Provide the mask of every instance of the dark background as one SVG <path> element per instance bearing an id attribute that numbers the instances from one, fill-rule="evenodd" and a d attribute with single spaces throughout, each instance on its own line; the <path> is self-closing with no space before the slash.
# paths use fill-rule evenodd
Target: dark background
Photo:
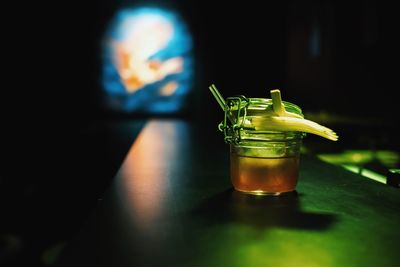
<path id="1" fill-rule="evenodd" d="M 100 77 L 101 63 L 100 58 L 101 52 L 100 41 L 109 22 L 119 8 L 151 3 L 147 1 L 116 1 L 67 1 L 44 3 L 18 4 L 9 10 L 10 18 L 5 20 L 4 43 L 11 48 L 3 50 L 5 57 L 11 58 L 6 76 L 11 82 L 4 86 L 2 101 L 3 127 L 1 146 L 2 160 L 0 181 L 1 237 L 0 265 L 29 266 L 42 265 L 41 257 L 46 250 L 70 238 L 76 232 L 111 180 L 145 119 L 154 115 L 111 113 L 102 106 Z M 206 126 L 213 127 L 222 119 L 222 113 L 208 91 L 208 85 L 215 83 L 224 96 L 243 94 L 250 97 L 267 97 L 270 89 L 281 88 L 283 99 L 297 104 L 324 124 L 337 130 L 342 139 L 339 148 L 375 148 L 399 150 L 397 92 L 395 51 L 390 39 L 395 33 L 389 6 L 383 1 L 372 0 L 366 1 L 226 1 L 192 0 L 151 2 L 177 11 L 187 23 L 194 39 L 195 67 L 196 74 L 193 92 L 189 99 L 190 108 L 181 113 L 168 116 L 193 120 L 207 120 Z M 310 36 L 317 27 L 320 33 L 320 55 L 313 56 L 309 46 Z"/>
<path id="2" fill-rule="evenodd" d="M 224 95 L 244 94 L 253 97 L 267 97 L 270 89 L 281 88 L 284 99 L 298 104 L 306 111 L 320 112 L 321 110 L 343 116 L 396 118 L 392 111 L 396 111 L 395 57 L 396 50 L 393 41 L 396 26 L 390 6 L 384 1 L 294 1 L 237 1 L 222 4 L 211 1 L 181 1 L 173 0 L 165 1 L 105 0 L 99 1 L 70 1 L 59 4 L 39 4 L 19 10 L 9 24 L 18 25 L 17 30 L 12 30 L 7 42 L 26 60 L 14 60 L 13 72 L 17 88 L 21 88 L 32 97 L 27 103 L 32 112 L 43 111 L 45 116 L 50 111 L 54 114 L 84 125 L 95 117 L 101 119 L 110 114 L 101 105 L 101 51 L 100 42 L 109 23 L 119 9 L 144 5 L 163 7 L 174 10 L 181 15 L 188 25 L 194 39 L 195 65 L 196 78 L 192 102 L 197 109 L 191 109 L 190 114 L 197 114 L 200 108 L 212 101 L 207 86 L 214 82 Z M 320 53 L 315 57 L 309 45 L 317 27 L 319 33 Z M 16 70 L 23 69 L 23 76 Z"/>

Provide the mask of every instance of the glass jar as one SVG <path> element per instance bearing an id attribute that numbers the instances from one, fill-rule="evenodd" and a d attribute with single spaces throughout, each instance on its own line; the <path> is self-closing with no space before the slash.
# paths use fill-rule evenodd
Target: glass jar
<path id="1" fill-rule="evenodd" d="M 294 191 L 296 187 L 299 175 L 299 163 L 301 142 L 305 134 L 301 132 L 272 131 L 258 130 L 254 122 L 254 118 L 273 115 L 272 100 L 263 98 L 247 98 L 243 96 L 227 98 L 227 108 L 225 112 L 224 120 L 219 127 L 225 133 L 225 141 L 230 144 L 230 173 L 232 184 L 237 191 L 253 194 L 262 195 L 278 195 L 289 192 Z M 298 114 L 303 117 L 300 107 L 291 103 L 283 101 L 286 111 Z"/>

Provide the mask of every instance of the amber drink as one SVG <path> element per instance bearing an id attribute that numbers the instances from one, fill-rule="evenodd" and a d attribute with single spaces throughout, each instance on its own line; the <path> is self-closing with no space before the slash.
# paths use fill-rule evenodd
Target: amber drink
<path id="1" fill-rule="evenodd" d="M 280 90 L 276 89 L 270 91 L 271 99 L 265 98 L 248 98 L 242 95 L 237 95 L 224 99 L 215 86 L 211 85 L 209 89 L 224 112 L 224 119 L 218 126 L 219 130 L 224 133 L 224 142 L 230 145 L 230 173 L 232 184 L 237 191 L 260 195 L 278 195 L 295 191 L 299 175 L 300 148 L 302 140 L 307 133 L 315 134 L 333 141 L 338 141 L 338 135 L 332 130 L 315 122 L 305 119 L 299 106 L 282 100 Z"/>
<path id="2" fill-rule="evenodd" d="M 258 119 L 267 116 L 271 116 L 271 109 L 272 103 L 271 99 L 253 98 L 243 100 L 240 98 L 231 98 L 234 99 L 230 103 L 230 112 L 229 116 L 233 117 L 236 123 L 234 126 L 225 128 L 225 139 L 230 145 L 230 173 L 232 184 L 236 190 L 250 194 L 277 195 L 294 191 L 296 187 L 299 176 L 299 171 L 300 149 L 302 140 L 305 134 L 301 132 L 287 131 L 262 131 L 257 123 Z M 303 118 L 302 110 L 297 106 L 291 103 L 283 101 L 286 110 Z"/>
<path id="3" fill-rule="evenodd" d="M 273 153 L 274 147 L 267 149 L 263 149 L 259 147 L 254 148 L 250 147 L 244 148 L 239 146 L 231 145 L 231 153 L 230 157 L 231 163 L 231 180 L 234 188 L 239 191 L 254 194 L 264 194 L 277 195 L 295 190 L 297 184 L 299 173 L 299 149 L 294 148 L 286 150 L 287 154 L 279 155 Z M 252 149 L 256 149 L 259 154 L 257 155 L 251 155 Z M 291 144 L 295 146 L 299 146 L 299 144 Z"/>

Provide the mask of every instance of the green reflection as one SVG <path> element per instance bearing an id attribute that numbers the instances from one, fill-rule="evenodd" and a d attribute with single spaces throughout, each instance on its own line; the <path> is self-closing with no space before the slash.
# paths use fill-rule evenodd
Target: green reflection
<path id="1" fill-rule="evenodd" d="M 375 150 L 377 151 L 369 150 L 346 150 L 341 153 L 333 154 L 326 153 L 316 155 L 322 160 L 330 163 L 339 165 L 344 164 L 364 164 L 372 161 L 377 160 L 385 166 L 389 168 L 395 167 L 396 163 L 400 161 L 400 154 L 393 151 L 385 150 Z"/>
<path id="2" fill-rule="evenodd" d="M 383 174 L 381 169 L 381 175 L 376 170 L 372 170 L 367 166 L 373 163 L 377 163 L 385 169 L 388 169 L 396 167 L 400 160 L 400 155 L 394 151 L 384 150 L 346 150 L 341 153 L 334 154 L 324 153 L 318 154 L 317 157 L 323 161 L 333 164 L 341 166 L 348 170 L 352 172 L 357 173 L 363 176 L 382 183 L 386 183 L 386 178 Z"/>

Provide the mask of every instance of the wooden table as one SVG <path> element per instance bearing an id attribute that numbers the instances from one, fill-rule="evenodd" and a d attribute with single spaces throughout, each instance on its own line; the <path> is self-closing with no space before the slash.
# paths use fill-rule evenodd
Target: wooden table
<path id="1" fill-rule="evenodd" d="M 217 266 L 325 266 L 399 266 L 400 230 L 400 191 L 349 172 L 339 167 L 330 165 L 302 154 L 300 178 L 296 193 L 280 197 L 267 197 L 246 195 L 233 190 L 229 178 L 229 151 L 217 129 L 205 129 L 182 120 L 153 120 L 148 122 L 135 141 L 116 175 L 112 185 L 99 202 L 96 210 L 92 213 L 79 234 L 66 247 L 58 261 L 57 266 Z"/>

